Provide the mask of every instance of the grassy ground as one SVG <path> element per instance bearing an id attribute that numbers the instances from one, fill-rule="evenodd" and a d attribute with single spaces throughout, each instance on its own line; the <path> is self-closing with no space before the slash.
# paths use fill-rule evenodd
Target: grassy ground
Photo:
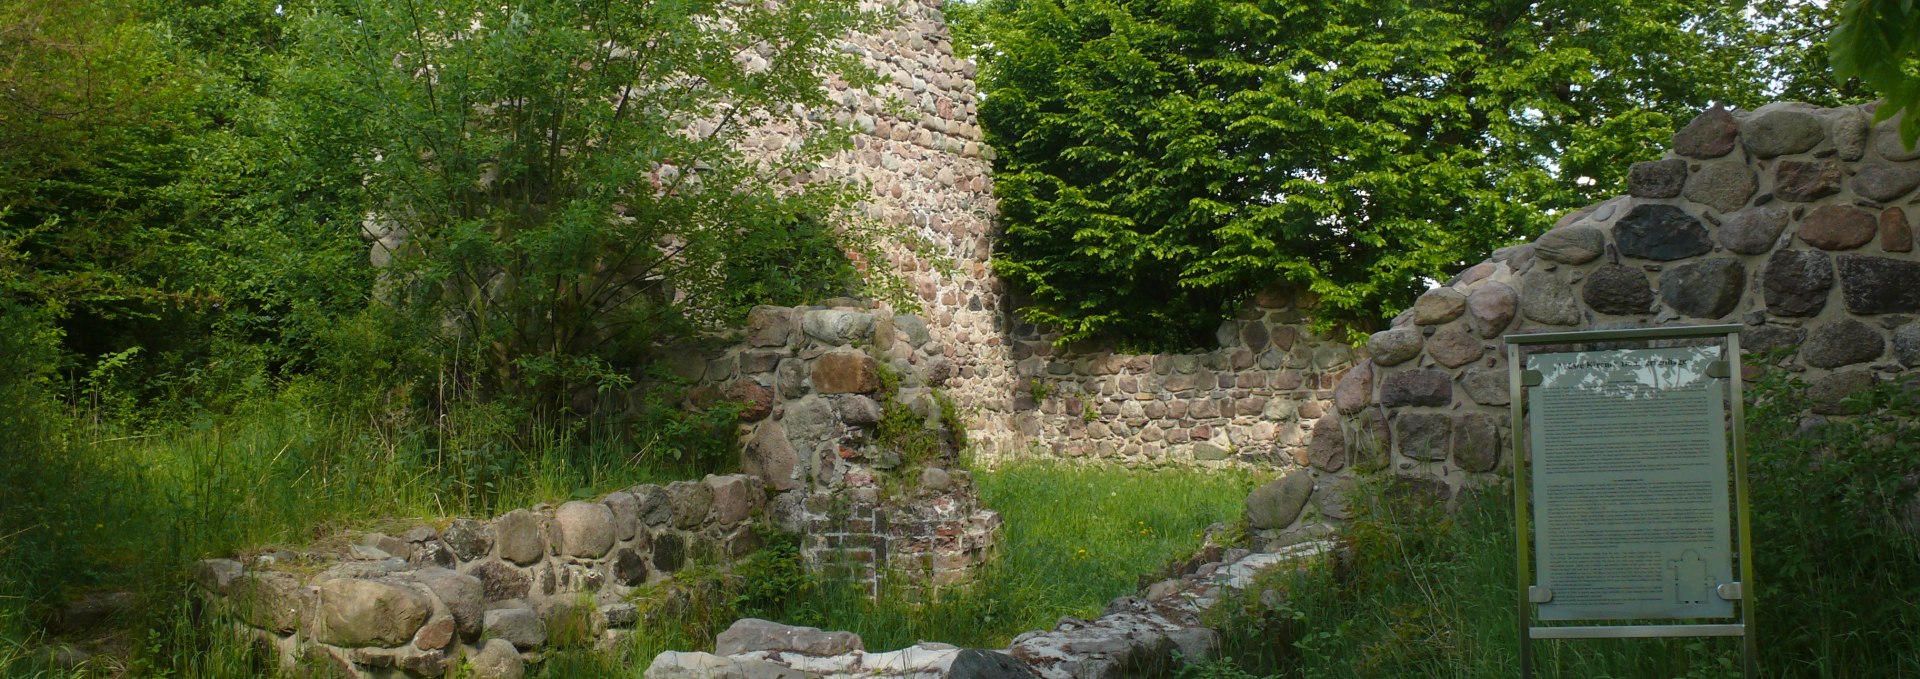
<path id="1" fill-rule="evenodd" d="M 1137 579 L 1191 553 L 1202 544 L 1204 528 L 1216 522 L 1233 523 L 1242 515 L 1244 497 L 1261 479 L 1248 473 L 1199 470 L 1134 471 L 1123 468 L 1024 462 L 975 476 L 984 502 L 1005 518 L 1001 556 L 969 586 L 936 591 L 894 589 L 873 601 L 851 586 L 799 576 L 797 562 L 756 564 L 746 589 L 721 598 L 716 605 L 730 609 L 681 612 L 681 625 L 645 629 L 633 642 L 609 654 L 581 651 L 561 654 L 540 669 L 540 675 L 554 679 L 634 675 L 662 650 L 711 650 L 714 634 L 740 615 L 859 633 L 869 650 L 893 650 L 927 640 L 972 647 L 1003 648 L 1017 633 L 1052 627 L 1061 616 L 1092 617 L 1113 598 L 1137 591 Z"/>

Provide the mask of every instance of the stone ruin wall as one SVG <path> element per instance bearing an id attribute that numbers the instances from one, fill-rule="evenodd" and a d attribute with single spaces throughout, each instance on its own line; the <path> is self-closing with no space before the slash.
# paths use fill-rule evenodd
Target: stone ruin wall
<path id="1" fill-rule="evenodd" d="M 1871 126 L 1870 107 L 1819 108 L 1785 102 L 1750 111 L 1707 110 L 1678 132 L 1665 159 L 1633 164 L 1627 194 L 1569 214 L 1532 243 L 1503 248 L 1430 292 L 1367 343 L 1371 360 L 1346 374 L 1335 391 L 1339 424 L 1324 433 L 1340 437 L 1350 456 L 1384 459 L 1397 474 L 1443 496 L 1472 477 L 1510 465 L 1506 353 L 1499 339 L 1503 334 L 1738 323 L 1749 368 L 1791 370 L 1810 385 L 1816 415 L 1844 415 L 1841 397 L 1920 367 L 1920 258 L 1915 255 L 1914 225 L 1920 211 L 1920 151 L 1901 147 L 1893 120 Z M 1762 354 L 1785 349 L 1777 365 L 1755 366 Z"/>
<path id="2" fill-rule="evenodd" d="M 952 363 L 952 374 L 946 386 L 958 401 L 968 404 L 975 449 L 991 453 L 1016 448 L 1009 422 L 1013 379 L 1005 336 L 1007 329 L 1000 282 L 988 270 L 995 205 L 991 182 L 992 149 L 986 146 L 978 118 L 973 62 L 955 56 L 939 0 L 862 1 L 860 9 L 900 17 L 901 24 L 872 33 L 847 37 L 841 48 L 855 54 L 884 81 L 868 92 L 835 83 L 830 97 L 842 105 L 819 115 L 853 127 L 852 148 L 826 160 L 814 178 L 850 182 L 871 187 L 859 208 L 865 218 L 909 231 L 931 246 L 922 252 L 897 243 L 888 247 L 891 267 L 902 275 L 919 302 L 939 351 Z"/>
<path id="3" fill-rule="evenodd" d="M 1311 447 L 1313 426 L 1332 408 L 1333 387 L 1359 355 L 1352 347 L 1310 330 L 1311 303 L 1276 289 L 1264 292 L 1216 330 L 1217 349 L 1188 353 L 1128 354 L 1055 344 L 1056 334 L 1019 322 L 1011 345 L 1017 379 L 1013 422 L 1028 454 L 1145 466 L 1174 464 L 1245 465 L 1286 468 L 1313 465 L 1335 472 L 1343 466 L 1344 451 Z"/>
<path id="4" fill-rule="evenodd" d="M 440 677 L 466 663 L 478 677 L 517 677 L 552 644 L 616 641 L 669 611 L 647 611 L 634 603 L 632 596 L 647 584 L 663 582 L 694 562 L 727 563 L 760 547 L 757 525 L 775 521 L 761 479 L 747 475 L 728 475 L 662 485 L 645 484 L 598 499 L 516 510 L 489 520 L 456 519 L 443 524 L 422 524 L 394 535 L 367 532 L 350 544 L 323 544 L 299 550 L 276 550 L 201 561 L 193 578 L 212 607 L 230 614 L 236 632 L 286 669 L 303 668 L 323 677 Z"/>
<path id="5" fill-rule="evenodd" d="M 966 425 L 949 417 L 947 387 L 953 379 L 954 362 L 944 355 L 923 318 L 860 306 L 786 308 L 762 306 L 752 310 L 745 342 L 711 363 L 706 378 L 726 399 L 748 404 L 742 415 L 743 470 L 763 480 L 775 493 L 773 514 L 780 527 L 802 535 L 802 555 L 815 567 L 841 567 L 876 591 L 886 575 L 902 576 L 904 582 L 941 585 L 959 582 L 992 556 L 1001 518 L 982 506 L 959 456 Z"/>
<path id="6" fill-rule="evenodd" d="M 237 632 L 285 668 L 319 668 L 344 677 L 439 677 L 464 664 L 481 677 L 517 677 L 551 645 L 609 643 L 683 612 L 639 594 L 697 563 L 725 568 L 759 548 L 769 530 L 799 534 L 801 556 L 814 567 L 846 573 L 877 591 L 885 579 L 931 587 L 962 582 L 993 556 L 1001 518 L 980 505 L 969 474 L 960 465 L 959 423 L 946 417 L 941 389 L 951 377 L 954 363 L 940 352 L 923 318 L 857 306 L 754 309 L 744 342 L 702 366 L 706 383 L 692 391 L 690 405 L 701 408 L 723 399 L 743 404 L 744 474 L 638 486 L 597 499 L 517 510 L 489 520 L 460 519 L 416 526 L 396 535 L 368 532 L 349 545 L 340 542 L 202 561 L 194 578 L 211 605 L 230 614 Z M 880 425 L 888 417 L 897 418 L 890 432 Z"/>

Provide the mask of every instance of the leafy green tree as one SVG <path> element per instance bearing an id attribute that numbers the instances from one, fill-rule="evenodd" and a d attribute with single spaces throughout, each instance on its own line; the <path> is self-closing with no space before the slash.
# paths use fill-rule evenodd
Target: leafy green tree
<path id="1" fill-rule="evenodd" d="M 553 0 L 513 3 L 454 0 L 434 3 L 340 0 L 300 11 L 288 64 L 278 82 L 268 135 L 285 141 L 286 166 L 325 196 L 348 184 L 326 218 L 334 236 L 363 233 L 375 242 L 374 259 L 385 268 L 373 291 L 383 304 L 408 317 L 434 352 L 469 375 L 482 399 L 509 399 L 552 413 L 589 392 L 624 386 L 645 373 L 660 348 L 717 329 L 755 303 L 787 303 L 844 292 L 857 278 L 845 252 L 873 248 L 859 226 L 842 218 L 852 194 L 842 186 L 796 182 L 845 138 L 825 130 L 771 158 L 752 143 L 760 129 L 810 129 L 800 110 L 825 108 L 828 76 L 866 83 L 855 57 L 834 48 L 835 37 L 875 21 L 849 0 L 800 0 L 769 6 L 712 0 L 671 3 Z"/>
<path id="2" fill-rule="evenodd" d="M 1027 316 L 1060 327 L 1066 340 L 1108 335 L 1148 347 L 1197 346 L 1242 301 L 1266 284 L 1283 280 L 1318 296 L 1318 321 L 1362 332 L 1404 308 L 1431 278 L 1476 261 L 1494 246 L 1544 230 L 1551 214 L 1621 190 L 1629 161 L 1655 157 L 1675 127 L 1714 101 L 1748 106 L 1763 94 L 1763 54 L 1753 46 L 1743 2 L 1390 2 L 1341 0 L 1289 4 L 1258 0 L 989 0 L 963 17 L 978 17 L 983 71 L 982 123 L 1000 154 L 995 177 L 1005 227 L 996 270 L 1028 296 Z"/>
<path id="3" fill-rule="evenodd" d="M 1899 130 L 1903 142 L 1910 147 L 1920 142 L 1920 5 L 1910 0 L 1851 0 L 1847 4 L 1841 21 L 1832 34 L 1828 44 L 1834 73 L 1843 78 L 1857 78 L 1882 96 L 1888 102 L 1876 111 L 1876 120 L 1885 120 L 1905 111 Z"/>

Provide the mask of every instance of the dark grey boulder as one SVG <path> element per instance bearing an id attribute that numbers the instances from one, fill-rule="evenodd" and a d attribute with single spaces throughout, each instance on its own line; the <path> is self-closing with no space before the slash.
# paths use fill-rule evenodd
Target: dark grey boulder
<path id="1" fill-rule="evenodd" d="M 1839 255 L 1838 270 L 1844 304 L 1848 311 L 1857 314 L 1899 313 L 1920 312 L 1920 262 L 1861 255 Z"/>
<path id="2" fill-rule="evenodd" d="M 1614 237 L 1622 256 L 1659 261 L 1669 261 L 1701 255 L 1711 251 L 1712 245 L 1706 230 L 1697 219 L 1677 207 L 1669 205 L 1637 205 L 1615 225 Z"/>
<path id="3" fill-rule="evenodd" d="M 1583 284 L 1583 299 L 1587 306 L 1597 312 L 1612 315 L 1639 315 L 1648 313 L 1654 299 L 1653 291 L 1647 280 L 1647 275 L 1640 269 L 1617 264 L 1609 264 L 1600 267 L 1588 275 Z"/>
<path id="4" fill-rule="evenodd" d="M 1430 369 L 1416 369 L 1392 373 L 1382 380 L 1380 402 L 1387 407 L 1420 406 L 1445 406 L 1451 402 L 1451 378 L 1446 372 Z"/>
<path id="5" fill-rule="evenodd" d="M 1832 257 L 1823 252 L 1815 250 L 1782 250 L 1774 253 L 1769 259 L 1763 275 L 1764 300 L 1770 313 L 1785 316 L 1816 316 L 1824 307 L 1834 280 Z"/>
<path id="6" fill-rule="evenodd" d="M 1668 269 L 1661 275 L 1660 294 L 1662 302 L 1676 311 L 1690 317 L 1714 319 L 1727 315 L 1737 306 L 1746 288 L 1746 274 L 1744 265 L 1736 258 L 1715 258 L 1680 265 Z"/>

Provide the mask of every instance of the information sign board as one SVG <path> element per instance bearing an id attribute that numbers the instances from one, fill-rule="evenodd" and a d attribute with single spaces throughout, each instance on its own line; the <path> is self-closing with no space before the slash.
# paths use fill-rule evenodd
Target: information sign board
<path id="1" fill-rule="evenodd" d="M 1520 677 L 1532 677 L 1533 641 L 1673 637 L 1740 637 L 1745 678 L 1758 676 L 1754 623 L 1753 563 L 1746 470 L 1740 324 L 1554 332 L 1506 336 L 1514 489 Z M 1696 343 L 1714 340 L 1718 346 L 1615 349 L 1624 344 Z"/>
<path id="2" fill-rule="evenodd" d="M 1539 584 L 1549 595 L 1536 608 L 1540 620 L 1600 620 L 1734 617 L 1733 602 L 1716 594 L 1721 585 L 1733 582 L 1724 380 L 1708 376 L 1709 368 L 1722 357 L 1720 346 L 1535 354 L 1526 363 L 1540 383 L 1527 388 L 1530 438 Z"/>

